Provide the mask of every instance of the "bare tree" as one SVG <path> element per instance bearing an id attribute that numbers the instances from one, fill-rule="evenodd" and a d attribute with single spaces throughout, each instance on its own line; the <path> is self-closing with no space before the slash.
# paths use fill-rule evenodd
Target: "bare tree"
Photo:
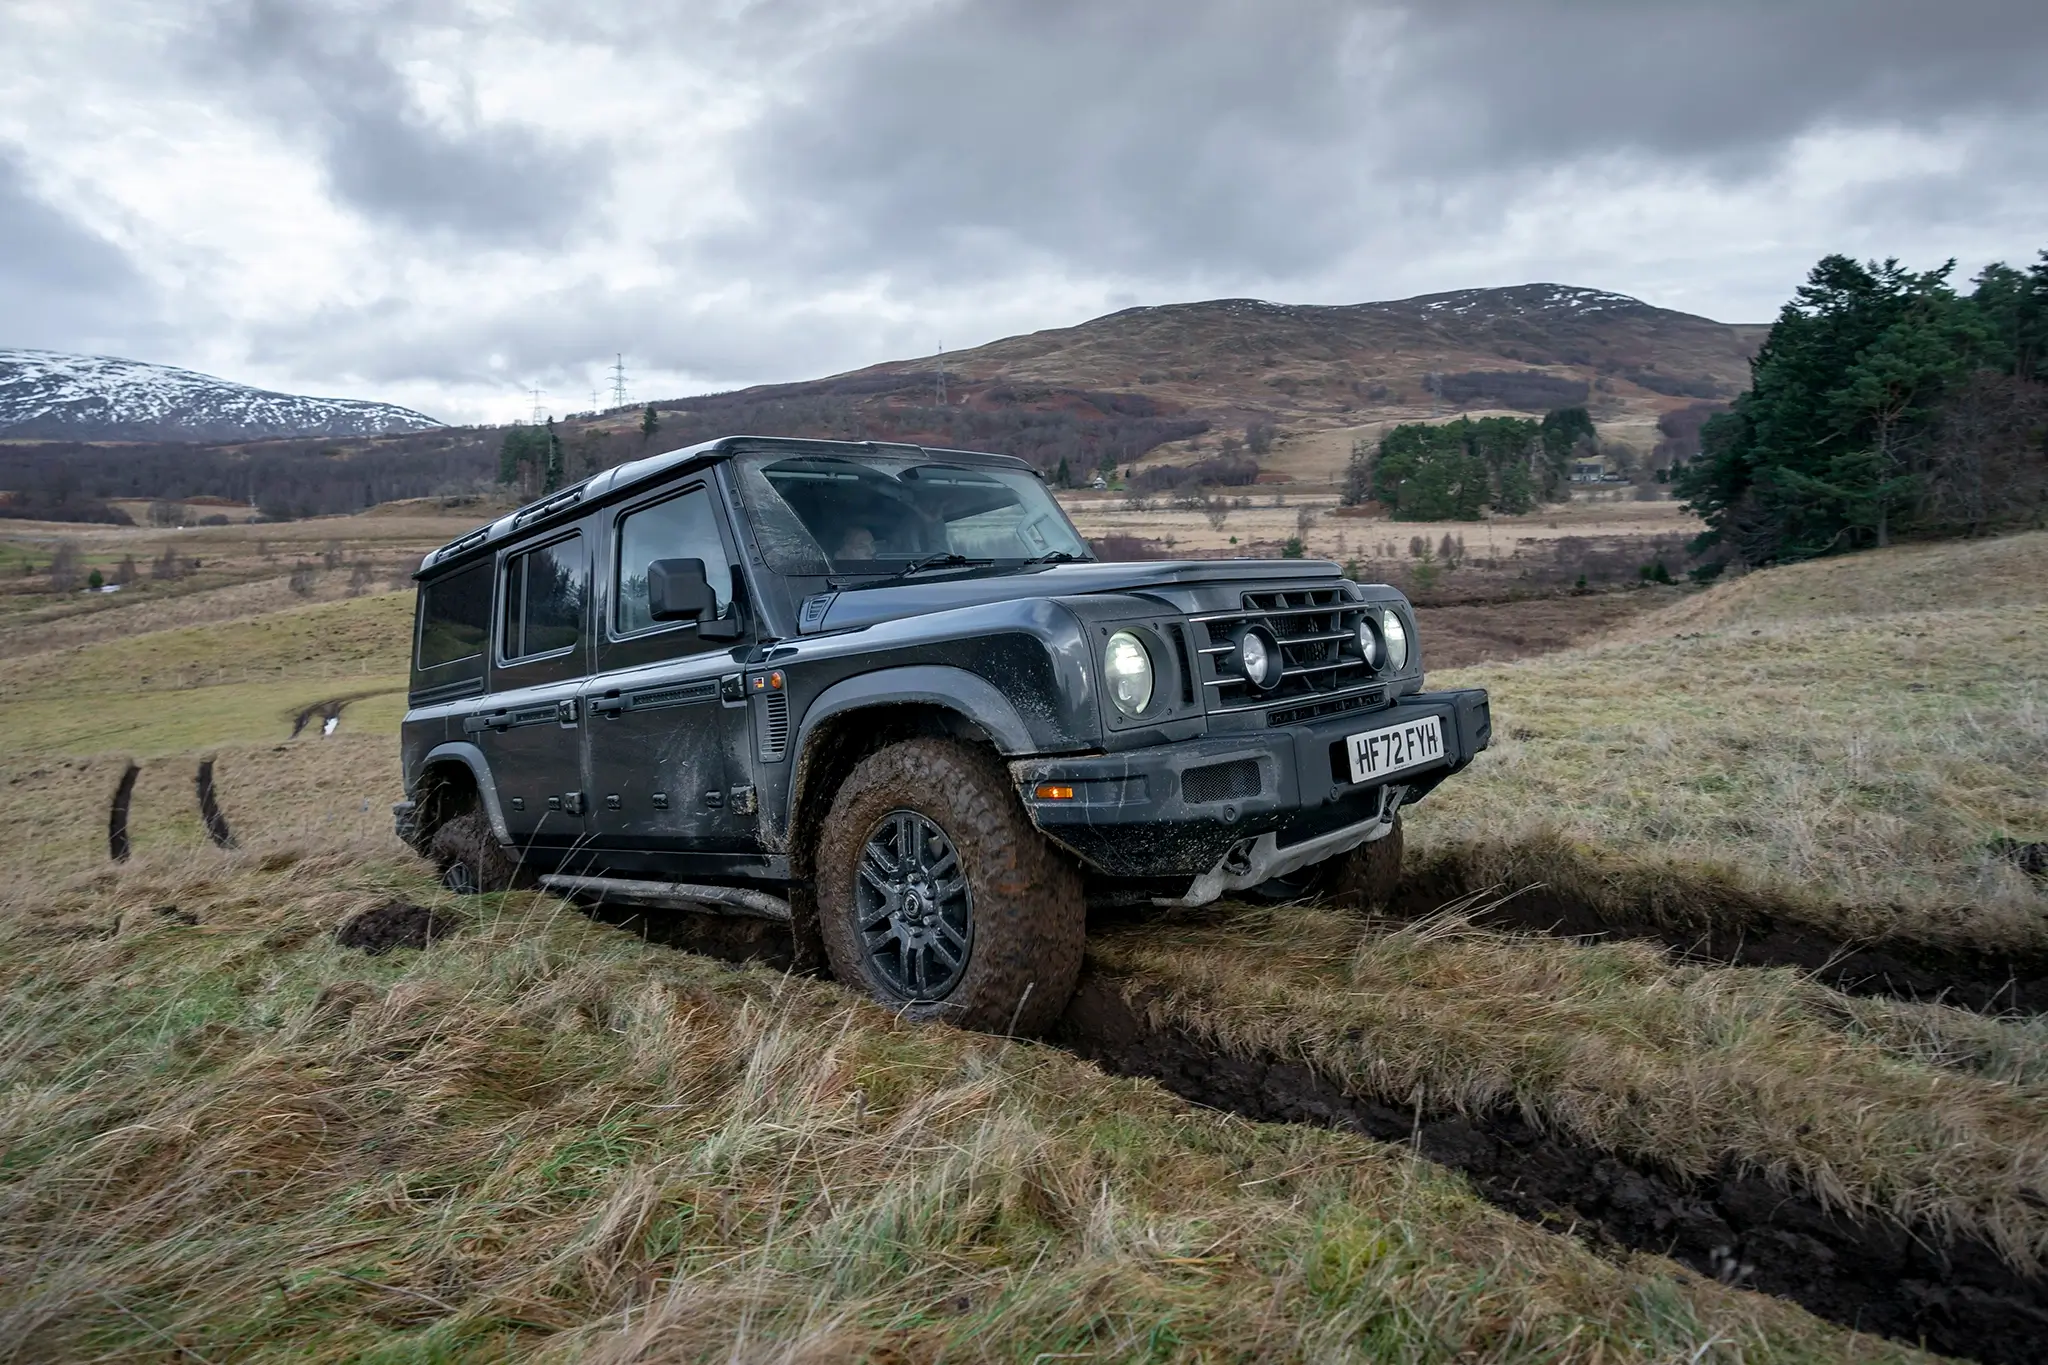
<path id="1" fill-rule="evenodd" d="M 1228 499 L 1220 496 L 1211 496 L 1203 505 L 1203 512 L 1212 530 L 1219 531 L 1223 528 L 1231 509 Z"/>
<path id="2" fill-rule="evenodd" d="M 60 540 L 56 546 L 48 574 L 51 589 L 56 592 L 68 592 L 78 587 L 80 556 L 76 544 L 69 540 Z"/>

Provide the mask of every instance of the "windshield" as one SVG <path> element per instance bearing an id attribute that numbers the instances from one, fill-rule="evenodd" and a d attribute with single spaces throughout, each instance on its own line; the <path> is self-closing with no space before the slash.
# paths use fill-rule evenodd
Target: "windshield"
<path id="1" fill-rule="evenodd" d="M 1011 565 L 1051 555 L 1088 558 L 1088 547 L 1038 478 L 1026 470 L 934 462 L 922 457 L 881 454 L 852 456 L 761 453 L 737 460 L 741 491 L 768 567 L 787 575 L 899 573 L 915 562 L 947 555 Z"/>

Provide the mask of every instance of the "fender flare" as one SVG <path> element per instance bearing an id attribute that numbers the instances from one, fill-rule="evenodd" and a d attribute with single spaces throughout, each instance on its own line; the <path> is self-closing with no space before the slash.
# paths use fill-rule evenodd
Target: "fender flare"
<path id="1" fill-rule="evenodd" d="M 494 837 L 502 844 L 511 845 L 513 840 L 503 814 L 498 794 L 486 758 L 478 746 L 465 742 L 445 742 L 431 749 L 421 760 L 420 772 L 422 782 L 435 767 L 459 763 L 469 769 L 475 782 Z"/>
<path id="2" fill-rule="evenodd" d="M 971 671 L 951 665 L 899 665 L 853 676 L 825 688 L 806 710 L 793 748 L 801 766 L 816 729 L 825 721 L 849 711 L 869 706 L 912 703 L 934 705 L 956 712 L 980 726 L 1006 757 L 1034 754 L 1042 750 L 1015 706 L 996 686 Z"/>

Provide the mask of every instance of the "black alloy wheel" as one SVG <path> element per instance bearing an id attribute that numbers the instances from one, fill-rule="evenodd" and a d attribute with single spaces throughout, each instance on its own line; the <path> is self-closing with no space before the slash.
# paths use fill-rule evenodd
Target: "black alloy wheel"
<path id="1" fill-rule="evenodd" d="M 862 848 L 854 899 L 858 921 L 872 969 L 895 992 L 909 1000 L 943 1000 L 965 975 L 973 938 L 972 895 L 957 849 L 939 824 L 914 811 L 899 809 L 887 813 L 871 830 Z"/>

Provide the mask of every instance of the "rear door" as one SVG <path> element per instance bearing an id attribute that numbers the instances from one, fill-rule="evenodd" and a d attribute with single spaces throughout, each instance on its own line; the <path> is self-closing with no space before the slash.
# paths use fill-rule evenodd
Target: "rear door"
<path id="1" fill-rule="evenodd" d="M 607 560 L 602 577 L 599 665 L 585 692 L 588 764 L 593 790 L 593 838 L 603 848 L 649 855 L 745 851 L 755 844 L 755 798 L 747 752 L 749 714 L 741 684 L 744 640 L 704 641 L 700 622 L 654 622 L 647 607 L 647 568 L 655 559 L 701 558 L 723 619 L 733 614 L 736 553 L 720 500 L 706 481 L 696 479 L 612 512 L 606 530 Z"/>
<path id="2" fill-rule="evenodd" d="M 520 844 L 542 849 L 568 849 L 587 837 L 589 800 L 583 777 L 581 696 L 589 673 L 591 618 L 591 536 L 574 529 L 503 554 L 499 561 L 498 610 L 489 692 L 483 705 L 465 721 L 465 729 L 486 755 L 509 830 Z"/>

